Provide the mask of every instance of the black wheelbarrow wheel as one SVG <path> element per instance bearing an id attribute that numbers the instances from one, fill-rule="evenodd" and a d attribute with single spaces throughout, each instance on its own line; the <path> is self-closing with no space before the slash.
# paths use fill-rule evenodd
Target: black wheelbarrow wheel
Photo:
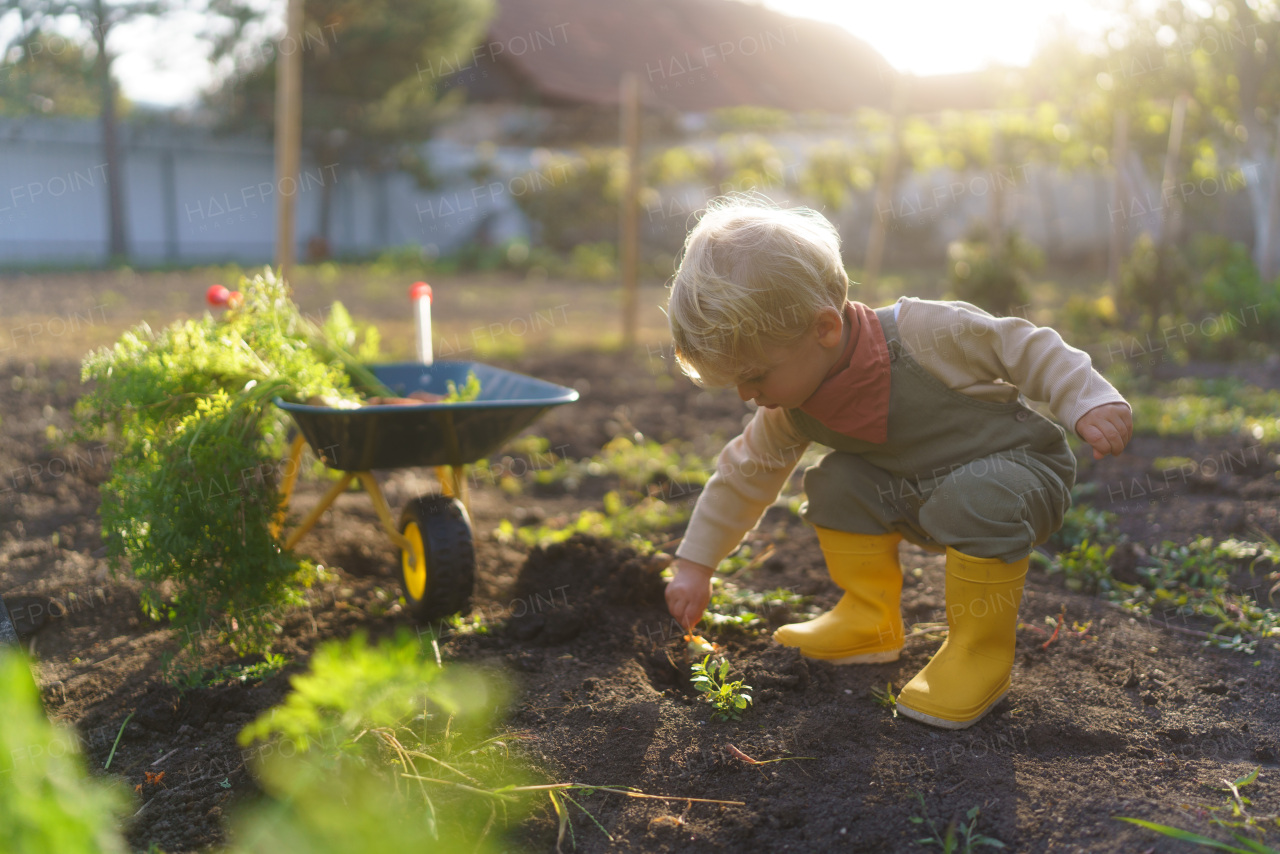
<path id="1" fill-rule="evenodd" d="M 401 578 L 410 611 L 417 620 L 423 622 L 444 618 L 470 609 L 475 577 L 475 553 L 468 516 L 462 503 L 451 497 L 425 494 L 410 502 L 404 509 L 399 526 L 401 532 L 414 546 L 414 554 L 402 549 Z"/>

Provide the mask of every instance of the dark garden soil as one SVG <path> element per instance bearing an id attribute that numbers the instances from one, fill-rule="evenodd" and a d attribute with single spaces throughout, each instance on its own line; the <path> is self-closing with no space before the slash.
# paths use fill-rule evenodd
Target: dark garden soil
<path id="1" fill-rule="evenodd" d="M 479 562 L 477 608 L 489 631 L 450 635 L 441 644 L 447 658 L 499 665 L 517 686 L 507 725 L 525 734 L 526 751 L 551 780 L 632 787 L 673 800 L 637 800 L 599 791 L 579 799 L 611 837 L 579 812 L 572 821 L 578 851 L 907 851 L 928 831 L 910 820 L 923 813 L 916 792 L 938 825 L 979 806 L 978 830 L 1016 851 L 1185 851 L 1188 847 L 1113 819 L 1132 815 L 1227 838 L 1210 820 L 1227 802 L 1220 783 L 1262 766 L 1250 812 L 1280 814 L 1280 655 L 1273 639 L 1249 655 L 1208 648 L 1190 632 L 1213 627 L 1197 617 L 1171 625 L 1137 619 L 1033 569 L 1023 601 L 1012 690 L 992 714 L 967 732 L 943 732 L 894 716 L 870 696 L 871 687 L 902 686 L 938 648 L 939 636 L 914 635 L 897 663 L 855 667 L 807 661 L 761 634 L 713 634 L 754 693 L 755 705 L 739 723 L 713 722 L 691 688 L 683 645 L 663 606 L 658 566 L 613 543 L 582 538 L 531 553 L 488 536 L 502 518 L 532 523 L 597 505 L 603 486 L 584 483 L 576 494 L 537 494 L 529 478 L 518 496 L 478 481 L 472 498 Z M 108 772 L 140 787 L 127 833 L 135 849 L 197 850 L 226 841 L 224 816 L 259 793 L 234 738 L 241 726 L 280 700 L 318 642 L 362 630 L 379 637 L 413 623 L 397 603 L 396 557 L 364 495 L 347 493 L 299 547 L 335 572 L 338 581 L 311 593 L 311 606 L 288 617 L 279 649 L 294 660 L 284 672 L 253 685 L 232 681 L 182 692 L 160 679 L 162 655 L 177 648 L 173 631 L 142 616 L 136 583 L 107 573 L 96 510 L 109 459 L 101 448 L 63 446 L 78 388 L 78 365 L 68 360 L 0 362 L 0 588 L 35 659 L 48 713 L 79 730 L 90 766 L 100 773 L 123 721 L 131 713 Z M 1138 438 L 1122 458 L 1081 463 L 1081 481 L 1096 484 L 1091 502 L 1118 515 L 1129 558 L 1163 540 L 1280 534 L 1278 450 L 1247 441 Z M 580 403 L 548 413 L 533 430 L 572 457 L 593 455 L 614 435 L 693 439 L 708 453 L 739 428 L 746 410 L 732 395 L 709 395 L 670 375 L 663 360 L 592 354 L 527 357 L 513 367 L 582 390 Z M 778 506 L 752 536 L 758 547 L 775 546 L 774 556 L 731 580 L 753 590 L 785 588 L 813 596 L 816 611 L 836 602 L 813 536 L 798 519 Z M 944 601 L 941 557 L 904 547 L 907 623 L 940 620 Z M 513 845 L 553 851 L 557 824 L 548 809 L 515 832 Z M 433 487 L 424 470 L 381 474 L 393 507 Z M 1156 470 L 1153 460 L 1190 457 L 1195 469 Z M 309 505 L 323 488 L 315 481 L 302 486 L 296 506 Z M 770 628 L 797 618 L 779 605 L 766 614 Z M 729 745 L 757 760 L 789 759 L 755 767 L 736 757 Z M 1262 596 L 1273 581 L 1265 568 L 1252 581 Z M 681 797 L 729 801 L 735 804 L 691 803 Z"/>

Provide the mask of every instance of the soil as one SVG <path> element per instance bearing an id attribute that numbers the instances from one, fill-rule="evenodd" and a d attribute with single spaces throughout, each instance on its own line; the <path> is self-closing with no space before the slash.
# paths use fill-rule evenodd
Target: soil
<path id="1" fill-rule="evenodd" d="M 900 851 L 930 833 L 911 819 L 926 814 L 940 826 L 978 806 L 978 830 L 1014 851 L 1184 851 L 1186 846 L 1113 819 L 1132 815 L 1228 839 L 1209 819 L 1228 814 L 1221 782 L 1262 767 L 1248 810 L 1257 815 L 1280 814 L 1280 676 L 1277 643 L 1261 642 L 1253 656 L 1209 648 L 1190 632 L 1212 628 L 1206 620 L 1139 620 L 1097 599 L 1067 591 L 1060 579 L 1032 570 L 1023 602 L 1011 692 L 992 714 L 968 731 L 946 733 L 897 716 L 874 701 L 870 688 L 904 685 L 940 645 L 936 634 L 911 637 L 899 662 L 840 667 L 804 659 L 760 633 L 720 633 L 735 674 L 753 688 L 755 704 L 737 723 L 715 722 L 690 686 L 683 642 L 663 605 L 659 565 L 617 544 L 585 537 L 530 552 L 488 536 L 502 518 L 532 521 L 598 504 L 597 494 L 538 494 L 527 480 L 519 496 L 478 481 L 471 499 L 478 560 L 477 611 L 491 631 L 448 635 L 441 645 L 445 657 L 503 667 L 517 688 L 507 725 L 526 734 L 529 756 L 551 780 L 632 786 L 673 800 L 637 800 L 599 791 L 580 800 L 610 837 L 579 813 L 572 820 L 578 851 Z M 234 737 L 244 724 L 280 700 L 318 642 L 362 630 L 379 637 L 413 622 L 400 606 L 395 554 L 363 495 L 346 493 L 302 544 L 337 577 L 286 620 L 280 648 L 293 664 L 268 680 L 180 690 L 161 679 L 163 658 L 178 646 L 172 629 L 143 617 L 136 582 L 108 574 L 96 510 L 109 459 L 105 449 L 61 444 L 79 388 L 74 358 L 0 361 L 0 589 L 34 658 L 48 713 L 79 731 L 90 768 L 101 769 L 126 718 L 108 773 L 140 788 L 126 835 L 136 850 L 196 851 L 226 841 L 225 814 L 260 795 Z M 1278 448 L 1237 440 L 1137 438 L 1122 458 L 1081 462 L 1080 482 L 1095 484 L 1092 503 L 1117 514 L 1119 528 L 1137 547 L 1204 536 L 1280 536 Z M 659 354 L 639 359 L 597 353 L 527 357 L 509 367 L 581 389 L 581 402 L 549 413 L 532 430 L 572 457 L 589 456 L 615 435 L 697 439 L 707 453 L 740 428 L 746 409 L 733 395 L 703 393 L 674 375 Z M 773 556 L 731 580 L 749 590 L 787 589 L 813 597 L 812 611 L 836 602 L 811 530 L 778 506 L 751 537 L 758 549 L 773 545 Z M 904 546 L 904 606 L 908 625 L 942 618 L 942 558 Z M 393 507 L 433 487 L 425 471 L 380 473 Z M 557 824 L 548 810 L 519 828 L 516 839 L 531 850 L 553 850 Z M 1155 471 L 1155 459 L 1189 457 L 1196 471 Z M 767 610 L 768 629 L 799 617 L 781 606 Z M 294 505 L 305 508 L 323 488 L 304 482 Z M 1263 568 L 1252 580 L 1263 596 L 1272 581 Z M 744 763 L 729 746 L 757 760 L 788 759 L 764 765 Z"/>

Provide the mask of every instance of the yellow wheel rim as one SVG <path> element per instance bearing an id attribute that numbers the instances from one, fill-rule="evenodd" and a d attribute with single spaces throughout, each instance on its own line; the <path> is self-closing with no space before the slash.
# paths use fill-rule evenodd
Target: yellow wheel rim
<path id="1" fill-rule="evenodd" d="M 427 569 L 424 542 L 418 525 L 414 522 L 409 522 L 402 533 L 413 547 L 412 553 L 402 549 L 402 569 L 405 586 L 411 600 L 418 601 L 424 597 L 427 580 Z"/>

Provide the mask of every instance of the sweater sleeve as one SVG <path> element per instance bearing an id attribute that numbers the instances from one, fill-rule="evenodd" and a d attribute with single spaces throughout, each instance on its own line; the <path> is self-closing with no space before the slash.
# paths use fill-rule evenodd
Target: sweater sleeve
<path id="1" fill-rule="evenodd" d="M 678 557 L 714 568 L 737 547 L 745 533 L 755 526 L 765 511 L 777 497 L 809 443 L 796 429 L 786 410 L 760 408 L 741 434 L 729 442 L 719 455 L 715 471 L 699 496 L 685 535 L 676 553 Z"/>
<path id="2" fill-rule="evenodd" d="M 1067 344 L 1054 329 L 1038 326 L 1021 317 L 996 317 L 966 302 L 939 302 L 911 299 L 902 301 L 899 326 L 907 352 L 951 388 L 979 397 L 995 397 L 1002 383 L 1011 384 L 1029 399 L 1046 403 L 1056 418 L 1074 432 L 1076 423 L 1087 411 L 1109 402 L 1128 405 L 1122 395 L 1093 368 L 1088 354 Z"/>

